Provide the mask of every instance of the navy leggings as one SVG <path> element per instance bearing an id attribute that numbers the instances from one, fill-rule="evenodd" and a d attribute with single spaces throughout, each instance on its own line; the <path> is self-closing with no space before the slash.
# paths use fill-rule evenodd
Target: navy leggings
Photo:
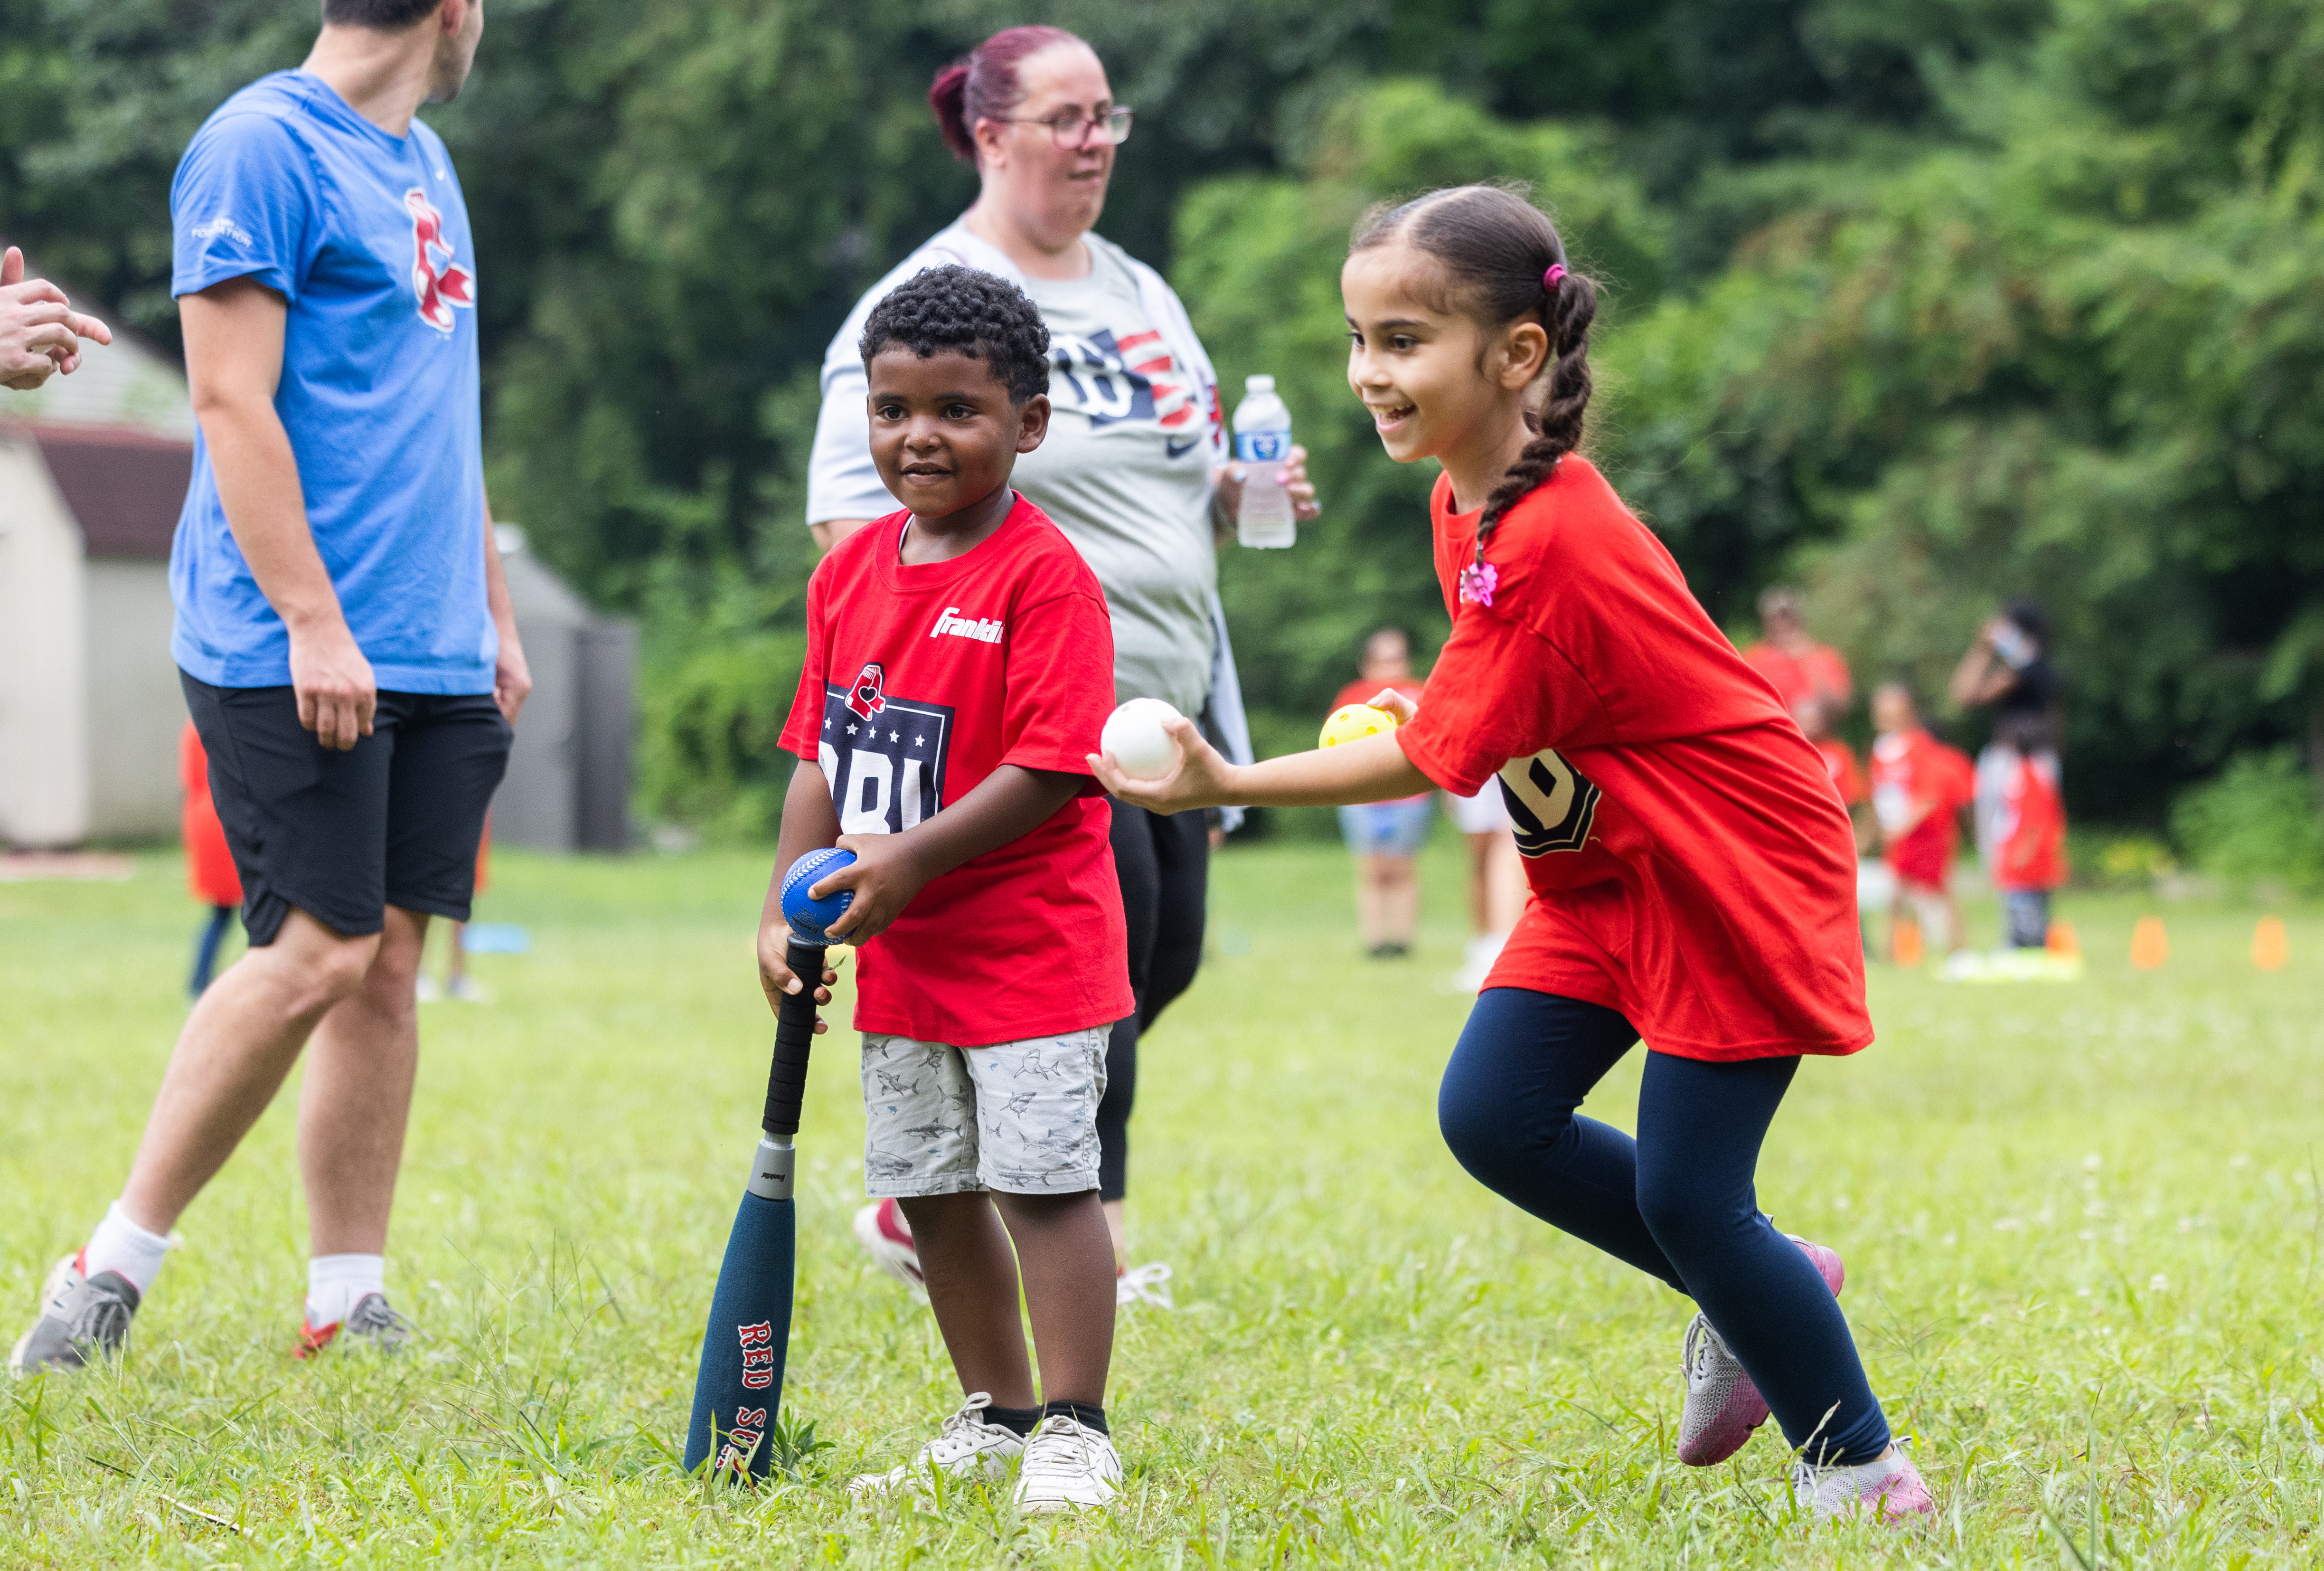
<path id="1" fill-rule="evenodd" d="M 1795 1057 L 1711 1064 L 1649 1050 L 1640 1092 L 1637 1139 L 1576 1113 L 1586 1095 L 1638 1039 L 1619 1012 L 1562 996 L 1512 987 L 1482 992 L 1450 1061 L 1440 1089 L 1439 1124 L 1453 1154 L 1476 1179 L 1530 1213 L 1691 1296 L 1753 1378 L 1789 1442 L 1814 1461 L 1855 1464 L 1877 1457 L 1891 1439 L 1838 1305 L 1813 1265 L 1758 1209 L 1752 1175 L 1765 1134 L 1799 1064 Z"/>

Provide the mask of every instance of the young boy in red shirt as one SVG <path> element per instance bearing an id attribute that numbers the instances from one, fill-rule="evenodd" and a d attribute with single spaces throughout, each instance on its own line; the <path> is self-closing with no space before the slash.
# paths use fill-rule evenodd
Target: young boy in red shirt
<path id="1" fill-rule="evenodd" d="M 1109 841 L 1110 807 L 1084 762 L 1113 704 L 1111 625 L 1100 584 L 1064 533 L 1009 485 L 1016 456 L 1038 448 L 1048 426 L 1048 335 L 1029 299 L 996 276 L 954 265 L 921 273 L 878 304 L 862 330 L 872 455 L 884 485 L 908 505 L 854 532 L 820 564 L 808 587 L 808 653 L 781 744 L 800 759 L 784 803 L 776 878 L 805 852 L 837 844 L 858 858 L 812 892 L 853 891 L 830 938 L 860 946 L 855 1022 L 862 1036 L 868 1193 L 898 1198 L 909 1223 L 930 1303 L 968 1399 L 908 1465 L 853 1481 L 861 1493 L 909 1487 L 932 1474 L 1004 1477 L 1020 1457 L 1015 1499 L 1027 1512 L 1106 1504 L 1121 1475 L 1102 1408 L 1117 1298 L 1112 1246 L 1099 1197 L 1098 1109 L 1111 1025 L 1132 1012 L 1124 916 Z M 806 983 L 788 973 L 779 888 L 770 888 L 759 936 L 761 976 L 770 1004 Z M 1019 1316 L 1020 1280 L 1047 1400 L 1037 1402 Z"/>
<path id="2" fill-rule="evenodd" d="M 1889 956 L 1895 957 L 1895 930 L 1908 903 L 1924 911 L 1923 927 L 1943 925 L 1942 942 L 1954 952 L 1965 946 L 1965 931 L 1950 882 L 1950 870 L 1958 843 L 1958 815 L 1972 798 L 1974 767 L 1966 755 L 1939 741 L 1923 727 L 1912 693 L 1901 683 L 1889 682 L 1875 690 L 1872 716 L 1877 735 L 1872 749 L 1871 798 L 1884 851 L 1896 879 L 1896 893 L 1891 909 Z"/>

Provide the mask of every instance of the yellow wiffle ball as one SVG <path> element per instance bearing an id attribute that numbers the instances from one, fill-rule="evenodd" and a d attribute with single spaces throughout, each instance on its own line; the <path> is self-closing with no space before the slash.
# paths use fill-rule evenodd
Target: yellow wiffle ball
<path id="1" fill-rule="evenodd" d="M 1397 730 L 1400 723 L 1391 712 L 1362 704 L 1342 706 L 1333 713 L 1323 725 L 1318 746 L 1327 748 Z"/>

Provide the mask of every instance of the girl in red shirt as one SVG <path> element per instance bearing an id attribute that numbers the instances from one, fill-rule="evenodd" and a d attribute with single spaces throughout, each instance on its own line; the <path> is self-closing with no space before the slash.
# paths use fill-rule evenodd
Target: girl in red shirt
<path id="1" fill-rule="evenodd" d="M 1436 570 L 1453 627 L 1419 701 L 1381 694 L 1408 722 L 1390 735 L 1248 766 L 1229 765 L 1190 725 L 1173 725 L 1185 762 L 1159 782 L 1133 781 L 1102 757 L 1092 765 L 1109 790 L 1157 812 L 1223 802 L 1316 806 L 1376 800 L 1436 787 L 1465 796 L 1498 776 L 1536 896 L 1494 967 L 1446 1071 L 1438 1110 L 1446 1141 L 1469 1171 L 1517 1205 L 1692 1297 L 1680 1458 L 1702 1465 L 1732 1454 L 1772 1409 L 1797 1455 L 1799 1500 L 1817 1514 L 1932 1515 L 1919 1475 L 1894 1446 L 1834 1297 L 1842 1275 L 1835 1252 L 1777 1233 L 1758 1207 L 1752 1180 L 1759 1145 L 1803 1054 L 1848 1055 L 1868 1044 L 1849 824 L 1820 756 L 1692 597 L 1671 557 L 1575 449 L 1591 387 L 1586 347 L 1597 295 L 1541 212 L 1504 189 L 1465 186 L 1373 211 L 1358 226 L 1342 282 L 1352 343 L 1349 376 L 1393 458 L 1443 462 L 1432 503 Z M 1634 1138 L 1574 1110 L 1641 1035 L 1649 1043 Z"/>

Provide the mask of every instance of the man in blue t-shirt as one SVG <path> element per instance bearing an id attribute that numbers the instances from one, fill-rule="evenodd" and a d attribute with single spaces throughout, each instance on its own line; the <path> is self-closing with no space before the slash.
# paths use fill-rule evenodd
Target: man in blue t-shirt
<path id="1" fill-rule="evenodd" d="M 429 918 L 467 919 L 482 823 L 530 684 L 491 531 L 480 457 L 475 259 L 461 191 L 442 143 L 413 113 L 460 90 L 482 32 L 481 0 L 323 0 L 324 27 L 302 68 L 264 78 L 229 98 L 196 134 L 173 183 L 174 274 L 199 438 L 171 559 L 175 655 L 243 888 L 250 952 L 207 989 L 182 1030 L 124 1190 L 84 1248 L 50 1273 L 41 1317 L 14 1351 L 16 1370 L 71 1369 L 115 1352 L 160 1268 L 171 1227 L 264 1110 L 311 1037 L 297 1131 L 313 1249 L 300 1357 L 340 1338 L 391 1351 L 411 1334 L 384 1297 L 384 1243 L 418 1058 L 414 983 Z"/>

